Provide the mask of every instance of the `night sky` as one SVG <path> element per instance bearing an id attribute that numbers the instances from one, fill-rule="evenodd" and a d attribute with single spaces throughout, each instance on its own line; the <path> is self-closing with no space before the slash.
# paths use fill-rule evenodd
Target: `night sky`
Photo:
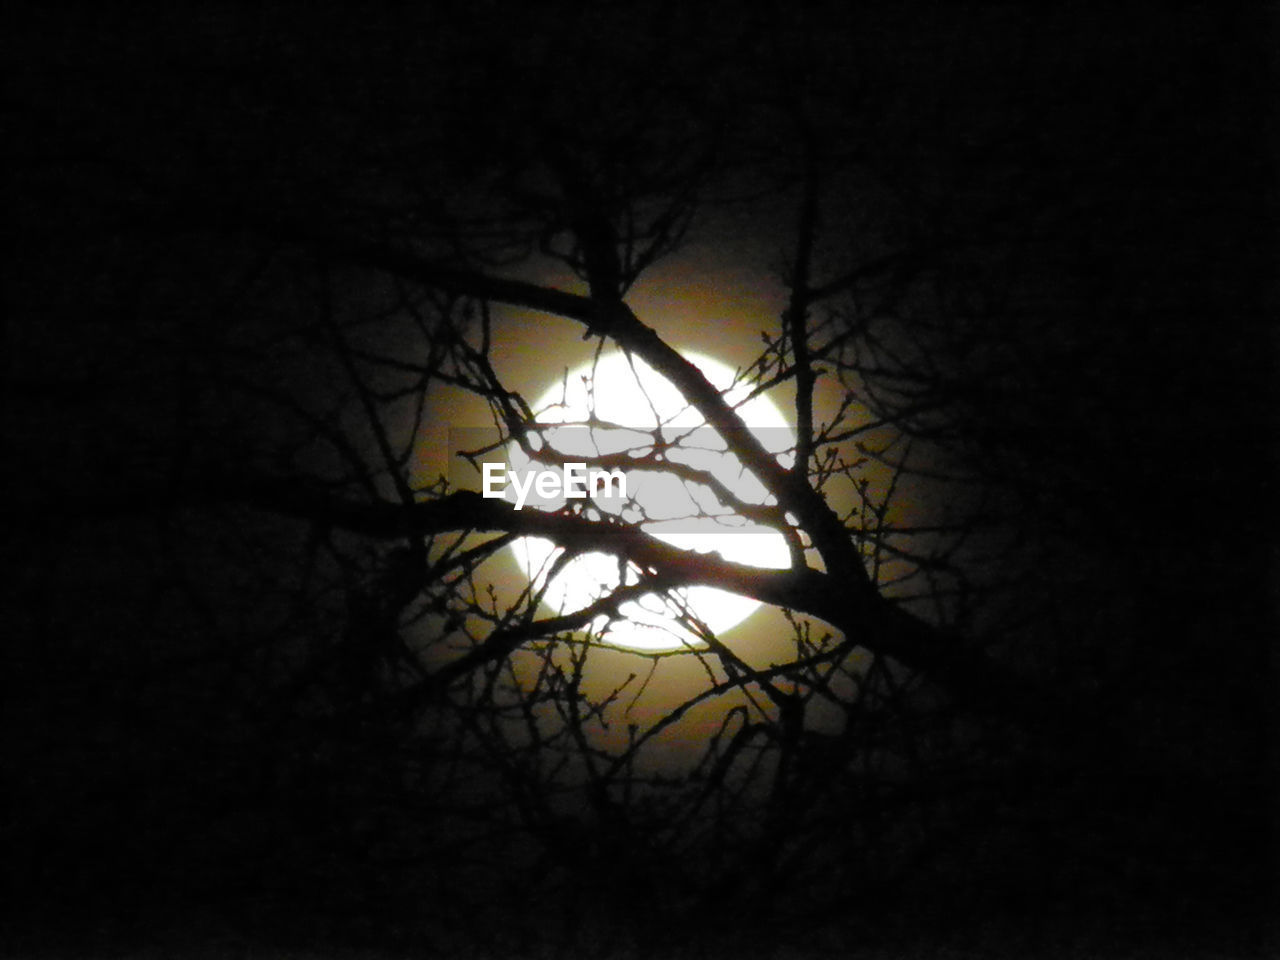
<path id="1" fill-rule="evenodd" d="M 1276 947 L 1275 563 L 1276 15 L 1256 5 L 773 4 L 523 6 L 493 3 L 404 5 L 392 11 L 26 5 L 6 17 L 7 429 L 3 860 L 11 880 L 0 927 L 4 956 L 953 957 L 1251 957 Z M 732 581 L 765 604 L 700 655 L 649 657 L 583 642 L 582 627 L 532 605 L 506 539 L 539 529 L 584 550 L 601 537 L 650 575 L 713 580 L 723 568 L 673 559 L 613 530 L 521 526 L 479 497 L 475 471 L 456 454 L 598 354 L 658 344 L 711 355 L 757 382 L 797 425 L 811 371 L 813 422 L 842 428 L 784 497 L 805 531 L 810 578 Z"/>

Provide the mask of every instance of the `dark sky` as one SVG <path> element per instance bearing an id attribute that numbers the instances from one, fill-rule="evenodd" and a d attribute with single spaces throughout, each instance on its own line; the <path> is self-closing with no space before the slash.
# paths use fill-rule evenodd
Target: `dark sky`
<path id="1" fill-rule="evenodd" d="M 815 952 L 911 931 L 980 952 L 977 917 L 991 918 L 988 947 L 1048 951 L 1064 916 L 1092 909 L 1083 926 L 1113 948 L 1175 944 L 1187 955 L 1243 956 L 1260 947 L 1262 906 L 1274 883 L 1274 570 L 1276 161 L 1274 10 L 1146 3 L 1102 7 L 913 3 L 870 7 L 634 4 L 548 11 L 501 3 L 435 4 L 395 12 L 59 7 L 8 14 L 6 135 L 9 559 L 4 767 L 15 798 L 1 830 L 20 889 L 2 928 L 19 955 L 175 954 L 289 945 L 465 955 L 521 949 L 626 951 L 634 924 L 662 926 L 711 957 L 805 941 Z M 341 406 L 344 373 L 320 320 L 330 308 L 364 350 L 426 351 L 434 341 L 395 307 L 396 285 L 351 260 L 345 241 L 394 244 L 436 263 L 467 252 L 492 271 L 586 291 L 584 283 L 536 251 L 567 236 L 545 211 L 550 155 L 595 169 L 605 215 L 653 214 L 691 182 L 699 198 L 685 246 L 636 281 L 635 303 L 703 307 L 653 324 L 684 344 L 727 342 L 737 364 L 782 302 L 779 275 L 792 255 L 805 136 L 820 142 L 831 171 L 819 216 L 818 277 L 904 249 L 919 252 L 885 341 L 901 353 L 926 352 L 945 391 L 930 462 L 975 472 L 1002 520 L 978 577 L 1036 560 L 1017 599 L 1053 618 L 1028 621 L 1031 671 L 1113 690 L 1104 749 L 1057 744 L 1008 797 L 979 794 L 986 840 L 939 855 L 937 872 L 856 897 L 857 936 L 823 905 L 812 915 L 772 891 L 690 880 L 686 899 L 645 886 L 713 854 L 568 818 L 560 848 L 524 820 L 469 846 L 454 830 L 462 796 L 510 789 L 512 771 L 482 764 L 454 807 L 399 775 L 438 748 L 399 728 L 332 724 L 305 692 L 317 639 L 376 617 L 358 604 L 386 553 L 340 535 L 325 568 L 301 523 L 229 503 L 218 481 L 243 467 L 293 479 L 326 475 L 342 459 L 302 442 L 296 406 L 366 451 L 375 442 Z M 539 344 L 589 349 L 577 324 L 517 316 L 500 335 L 521 346 L 519 377 L 534 378 Z M 601 946 L 571 939 L 579 884 L 610 885 L 618 863 L 640 880 L 600 915 Z M 726 817 L 726 874 L 752 876 L 753 852 L 733 843 L 757 826 Z M 1003 768 L 995 747 L 969 771 L 935 770 L 922 794 Z M 1046 878 L 1074 845 L 1064 884 L 1116 884 L 1076 902 Z M 930 807 L 961 838 L 965 799 Z M 494 936 L 495 915 L 535 935 Z M 1159 747 L 1159 761 L 1126 768 L 1137 751 Z M 938 736 L 959 743 L 970 728 L 959 721 Z M 746 930 L 755 910 L 775 925 Z M 832 870 L 826 893 L 852 880 Z"/>

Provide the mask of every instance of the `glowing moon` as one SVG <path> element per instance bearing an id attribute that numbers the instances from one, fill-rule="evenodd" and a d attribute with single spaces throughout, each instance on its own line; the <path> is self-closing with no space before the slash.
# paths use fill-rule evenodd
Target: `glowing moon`
<path id="1" fill-rule="evenodd" d="M 574 371 L 538 399 L 534 409 L 541 424 L 562 424 L 543 433 L 553 450 L 586 458 L 608 454 L 652 455 L 658 442 L 666 462 L 709 473 L 744 503 L 769 503 L 763 485 L 729 453 L 723 440 L 666 379 L 640 360 L 614 352 Z M 678 476 L 658 462 L 654 469 L 626 470 L 627 497 L 573 501 L 593 513 L 620 516 L 676 547 L 761 567 L 784 568 L 791 563 L 785 540 L 779 532 L 750 523 L 721 505 L 708 486 Z M 620 619 L 599 618 L 591 626 L 613 644 L 638 650 L 657 651 L 700 645 L 696 635 L 678 621 L 689 614 L 717 634 L 741 622 L 759 606 L 758 601 L 698 585 L 663 596 L 648 594 L 619 606 Z M 547 577 L 560 562 L 563 551 L 542 538 L 523 538 L 511 546 L 534 590 L 545 589 L 543 602 L 563 613 L 583 608 L 623 583 L 634 584 L 639 578 L 635 569 L 621 569 L 617 558 L 603 553 L 585 553 L 558 567 L 548 586 Z M 744 402 L 750 391 L 746 385 L 733 385 L 734 371 L 719 361 L 700 354 L 684 354 L 724 393 L 751 432 L 785 464 L 795 436 L 782 412 L 762 394 Z M 544 468 L 513 443 L 507 454 L 512 472 Z M 556 510 L 566 506 L 565 497 L 530 495 L 524 509 Z M 513 485 L 507 484 L 505 497 L 514 502 Z"/>

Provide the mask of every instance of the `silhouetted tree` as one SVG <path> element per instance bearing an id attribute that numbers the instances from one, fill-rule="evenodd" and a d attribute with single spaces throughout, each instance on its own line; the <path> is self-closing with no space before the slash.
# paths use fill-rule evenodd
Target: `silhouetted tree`
<path id="1" fill-rule="evenodd" d="M 1249 18 L 1198 11 L 1109 13 L 1104 19 L 995 10 L 680 10 L 658 3 L 549 16 L 493 4 L 395 15 L 126 16 L 108 25 L 47 14 L 15 49 L 12 203 L 23 249 L 11 265 L 14 613 L 14 811 L 6 833 L 30 896 L 21 941 L 188 946 L 223 935 L 512 955 L 834 950 L 916 938 L 1044 951 L 1175 943 L 1233 954 L 1254 945 L 1266 874 L 1255 840 L 1265 825 L 1263 543 L 1222 515 L 1265 496 L 1256 409 L 1266 393 L 1259 327 L 1245 325 L 1264 251 L 1225 250 L 1248 218 L 1242 181 L 1264 178 Z M 648 364 L 708 425 L 694 437 L 640 429 L 628 450 L 574 460 L 674 474 L 698 494 L 692 516 L 740 516 L 781 533 L 792 564 L 768 569 L 673 547 L 634 510 L 523 508 L 481 496 L 467 465 L 511 449 L 558 464 L 554 411 L 535 409 L 529 367 L 556 383 L 568 365 L 539 342 Z M 547 604 L 545 580 L 511 579 L 506 547 L 525 535 L 616 559 L 619 585 L 566 612 Z M 781 611 L 758 646 L 714 633 L 681 603 L 691 586 L 716 586 Z M 694 642 L 667 652 L 622 651 L 605 637 L 629 600 L 665 595 Z M 744 321 L 652 317 L 654 274 L 692 305 L 720 277 L 753 277 L 756 315 Z M 749 503 L 679 455 L 710 431 L 764 492 Z M 780 397 L 796 428 L 782 457 L 741 418 L 741 394 Z M 676 348 L 720 341 L 759 346 L 727 391 Z M 436 470 L 448 426 L 475 430 Z"/>

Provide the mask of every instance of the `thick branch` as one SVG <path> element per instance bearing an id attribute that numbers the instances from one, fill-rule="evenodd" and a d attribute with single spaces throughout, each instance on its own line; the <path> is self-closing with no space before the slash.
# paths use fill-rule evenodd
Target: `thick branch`
<path id="1" fill-rule="evenodd" d="M 505 501 L 463 491 L 407 506 L 387 502 L 358 503 L 299 488 L 296 484 L 255 481 L 223 485 L 223 493 L 260 508 L 375 537 L 397 539 L 460 531 L 493 532 L 545 537 L 566 548 L 600 552 L 623 557 L 647 570 L 650 580 L 668 589 L 704 584 L 822 619 L 844 634 L 849 650 L 858 645 L 888 656 L 924 674 L 957 697 L 986 710 L 1040 713 L 1044 703 L 1019 679 L 963 639 L 924 622 L 874 592 L 848 591 L 834 575 L 806 568 L 785 570 L 763 569 L 676 548 L 635 527 L 567 512 L 518 511 Z"/>
<path id="2" fill-rule="evenodd" d="M 490 276 L 481 272 L 443 267 L 383 245 L 326 243 L 324 248 L 352 262 L 381 269 L 456 295 L 469 296 L 545 312 L 578 321 L 593 329 L 603 327 L 621 347 L 639 356 L 674 385 L 719 433 L 745 466 L 756 475 L 786 511 L 794 514 L 822 557 L 828 571 L 842 579 L 842 590 L 858 589 L 868 594 L 873 592 L 856 550 L 839 517 L 829 509 L 823 497 L 808 484 L 802 472 L 787 471 L 743 424 L 720 390 L 621 301 L 600 303 L 586 297 L 522 281 Z"/>

